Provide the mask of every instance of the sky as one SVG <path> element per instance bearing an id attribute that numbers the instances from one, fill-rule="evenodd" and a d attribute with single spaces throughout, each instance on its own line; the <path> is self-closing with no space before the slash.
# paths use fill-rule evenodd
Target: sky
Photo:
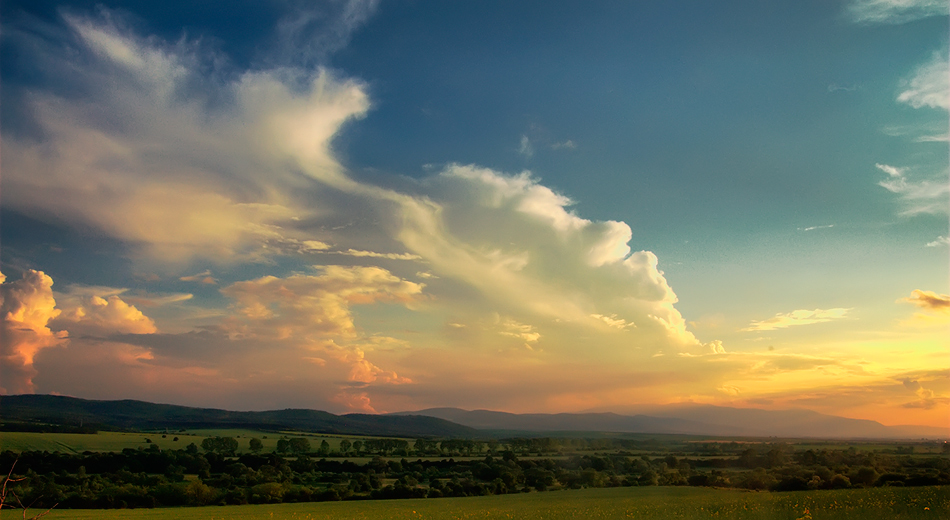
<path id="1" fill-rule="evenodd" d="M 379 413 L 447 406 L 520 412 L 641 411 L 677 402 L 778 409 L 800 408 L 891 424 L 950 425 L 950 326 L 948 4 L 941 0 L 829 0 L 623 2 L 370 0 L 193 2 L 12 0 L 0 3 L 0 394 L 49 393 L 96 399 L 128 399 L 244 410 L 299 408 Z"/>

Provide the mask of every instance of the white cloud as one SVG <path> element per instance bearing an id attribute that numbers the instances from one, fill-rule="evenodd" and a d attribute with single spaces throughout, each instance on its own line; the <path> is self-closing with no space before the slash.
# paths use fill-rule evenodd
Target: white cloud
<path id="1" fill-rule="evenodd" d="M 344 251 L 338 251 L 328 252 L 331 254 L 335 254 L 358 257 L 379 258 L 401 260 L 418 260 L 422 258 L 418 255 L 407 253 L 381 253 L 370 251 L 350 249 Z"/>
<path id="2" fill-rule="evenodd" d="M 541 335 L 537 332 L 533 326 L 521 323 L 513 319 L 509 318 L 502 320 L 498 317 L 495 318 L 500 322 L 498 334 L 509 337 L 517 338 L 526 344 L 535 343 L 541 339 Z"/>
<path id="3" fill-rule="evenodd" d="M 798 230 L 807 232 L 808 231 L 833 228 L 835 224 L 832 224 L 828 225 L 823 225 L 813 226 L 802 228 L 798 228 Z"/>
<path id="4" fill-rule="evenodd" d="M 403 223 L 396 236 L 411 251 L 421 256 L 436 276 L 463 281 L 479 290 L 495 308 L 507 309 L 506 314 L 540 317 L 572 323 L 590 323 L 590 314 L 610 316 L 637 324 L 638 334 L 671 344 L 695 344 L 696 340 L 685 329 L 685 322 L 672 305 L 678 300 L 657 266 L 657 257 L 649 251 L 630 252 L 631 229 L 624 222 L 595 222 L 581 218 L 567 210 L 572 201 L 541 184 L 528 173 L 511 176 L 488 169 L 472 166 L 450 165 L 437 176 L 424 181 L 429 200 L 405 201 L 400 219 Z"/>
<path id="5" fill-rule="evenodd" d="M 375 12 L 380 0 L 346 0 L 334 2 L 313 2 L 297 0 L 290 3 L 293 7 L 292 13 L 282 18 L 278 24 L 278 57 L 282 63 L 292 63 L 299 66 L 311 66 L 322 63 L 333 53 L 345 47 L 354 32 L 362 26 Z"/>
<path id="6" fill-rule="evenodd" d="M 946 245 L 950 244 L 950 237 L 946 236 L 938 236 L 935 240 L 926 244 L 926 247 L 938 247 L 942 245 Z"/>
<path id="7" fill-rule="evenodd" d="M 202 60 L 208 57 L 198 46 L 185 43 L 163 47 L 158 40 L 129 36 L 109 23 L 71 17 L 66 19 L 77 37 L 76 57 L 37 44 L 33 60 L 52 76 L 83 95 L 79 100 L 34 90 L 26 98 L 35 123 L 45 137 L 38 142 L 24 136 L 4 135 L 4 203 L 13 209 L 78 225 L 89 225 L 133 245 L 138 256 L 167 264 L 201 257 L 213 262 L 251 260 L 273 255 L 326 249 L 324 242 L 300 230 L 298 221 L 326 212 L 323 206 L 301 198 L 301 188 L 313 188 L 287 160 L 304 150 L 309 166 L 305 174 L 331 181 L 342 175 L 330 149 L 330 140 L 344 122 L 363 115 L 369 104 L 361 84 L 341 79 L 322 69 L 309 76 L 291 68 L 247 72 L 222 83 L 207 79 Z"/>
<path id="8" fill-rule="evenodd" d="M 908 168 L 899 168 L 883 164 L 875 164 L 878 169 L 888 174 L 889 178 L 877 183 L 882 187 L 893 193 L 900 195 L 905 208 L 900 214 L 907 215 L 913 215 L 925 213 L 938 214 L 948 212 L 946 197 L 950 190 L 950 186 L 944 178 L 934 180 L 926 179 L 913 181 L 908 179 Z"/>
<path id="9" fill-rule="evenodd" d="M 563 142 L 557 142 L 551 145 L 551 148 L 555 150 L 562 149 L 566 149 L 573 150 L 577 148 L 577 144 L 572 140 L 567 140 Z"/>
<path id="10" fill-rule="evenodd" d="M 521 138 L 518 153 L 528 158 L 532 157 L 534 153 L 534 149 L 532 144 L 530 140 L 526 135 L 522 135 Z"/>
<path id="11" fill-rule="evenodd" d="M 832 309 L 797 310 L 784 314 L 780 313 L 771 318 L 765 320 L 752 322 L 750 326 L 740 330 L 745 332 L 774 330 L 794 326 L 804 325 L 827 322 L 834 320 L 845 318 L 847 313 L 852 309 L 842 308 L 834 308 Z"/>
<path id="12" fill-rule="evenodd" d="M 621 330 L 636 326 L 633 322 L 629 322 L 621 318 L 618 318 L 616 314 L 614 314 L 607 316 L 595 313 L 590 315 L 593 319 L 599 320 L 611 327 Z"/>
<path id="13" fill-rule="evenodd" d="M 859 23 L 878 24 L 900 24 L 932 16 L 940 16 L 948 14 L 948 6 L 946 0 L 854 0 L 847 6 L 847 11 L 852 20 Z"/>
<path id="14" fill-rule="evenodd" d="M 945 53 L 935 52 L 930 61 L 918 67 L 911 79 L 905 82 L 904 90 L 897 97 L 898 102 L 905 103 L 915 108 L 921 108 L 925 107 L 938 108 L 946 110 L 950 109 L 950 65 L 948 65 L 948 59 Z M 947 2 L 943 2 L 944 7 L 948 6 Z"/>

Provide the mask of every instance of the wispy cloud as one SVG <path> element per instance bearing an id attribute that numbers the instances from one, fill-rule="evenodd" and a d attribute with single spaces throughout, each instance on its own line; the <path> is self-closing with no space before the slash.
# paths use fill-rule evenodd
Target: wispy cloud
<path id="1" fill-rule="evenodd" d="M 338 0 L 323 2 L 312 2 L 301 0 L 291 1 L 291 13 L 278 21 L 277 40 L 278 52 L 276 56 L 281 62 L 274 65 L 282 66 L 289 65 L 308 68 L 325 63 L 329 55 L 345 47 L 349 42 L 353 33 L 363 25 L 375 13 L 380 0 Z"/>
<path id="2" fill-rule="evenodd" d="M 855 0 L 846 8 L 849 16 L 854 22 L 870 24 L 900 24 L 932 16 L 939 16 L 948 14 L 948 3 L 944 0 Z"/>
<path id="3" fill-rule="evenodd" d="M 950 109 L 950 67 L 946 53 L 940 52 L 935 52 L 930 61 L 919 66 L 911 79 L 905 81 L 902 92 L 897 97 L 898 102 L 905 103 L 915 108 L 929 107 L 933 108 Z M 949 4 L 943 1 L 945 7 Z"/>
<path id="4" fill-rule="evenodd" d="M 904 298 L 898 301 L 911 303 L 923 309 L 943 313 L 950 313 L 950 295 L 938 294 L 932 291 L 913 290 L 910 297 Z"/>
<path id="5" fill-rule="evenodd" d="M 950 244 L 950 237 L 946 236 L 938 236 L 935 240 L 926 244 L 926 247 L 938 247 L 942 245 L 946 245 Z"/>
<path id="6" fill-rule="evenodd" d="M 740 330 L 745 332 L 760 331 L 765 331 L 803 325 L 827 322 L 834 320 L 845 318 L 849 308 L 834 308 L 832 309 L 797 310 L 784 314 L 780 313 L 771 318 L 765 320 L 752 322 L 750 326 Z"/>
<path id="7" fill-rule="evenodd" d="M 210 270 L 205 270 L 205 271 L 192 275 L 182 276 L 178 279 L 182 281 L 192 282 L 196 282 L 204 284 L 211 285 L 217 284 L 217 279 L 213 277 Z"/>
<path id="8" fill-rule="evenodd" d="M 846 92 L 852 92 L 856 91 L 861 87 L 858 85 L 844 86 L 834 83 L 828 85 L 828 92 L 837 92 L 841 91 Z"/>
<path id="9" fill-rule="evenodd" d="M 410 253 L 381 253 L 372 251 L 349 249 L 342 251 L 332 251 L 327 254 L 335 254 L 348 256 L 361 257 L 377 258 L 401 260 L 418 260 L 422 258 L 421 256 Z"/>
<path id="10" fill-rule="evenodd" d="M 798 228 L 799 231 L 804 231 L 804 232 L 822 229 L 834 228 L 834 224 L 830 224 L 828 225 L 823 225 L 813 226 L 802 228 Z"/>
<path id="11" fill-rule="evenodd" d="M 878 182 L 878 185 L 893 193 L 900 195 L 905 208 L 900 214 L 909 216 L 926 213 L 934 214 L 947 213 L 948 209 L 946 197 L 950 191 L 950 187 L 945 178 L 934 180 L 926 179 L 915 181 L 908 180 L 907 174 L 909 169 L 896 167 L 879 163 L 875 165 L 880 171 L 888 174 L 888 178 Z"/>
<path id="12" fill-rule="evenodd" d="M 531 141 L 527 135 L 521 135 L 520 145 L 517 152 L 527 158 L 533 157 L 534 153 L 534 148 Z"/>
<path id="13" fill-rule="evenodd" d="M 555 150 L 562 149 L 566 149 L 573 150 L 577 148 L 576 143 L 572 140 L 567 140 L 562 142 L 557 142 L 551 145 L 551 148 Z"/>

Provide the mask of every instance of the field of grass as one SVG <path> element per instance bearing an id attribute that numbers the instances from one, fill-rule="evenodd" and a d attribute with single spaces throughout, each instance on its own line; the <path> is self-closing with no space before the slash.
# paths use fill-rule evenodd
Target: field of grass
<path id="1" fill-rule="evenodd" d="M 147 448 L 152 444 L 158 445 L 160 449 L 183 449 L 189 444 L 193 443 L 199 446 L 205 437 L 220 436 L 235 437 L 239 444 L 239 452 L 247 452 L 250 438 L 262 439 L 264 453 L 274 451 L 278 440 L 282 435 L 288 437 L 306 437 L 315 451 L 325 438 L 333 449 L 338 449 L 341 436 L 331 436 L 308 434 L 293 432 L 280 433 L 235 429 L 216 429 L 214 430 L 189 430 L 185 432 L 152 432 L 136 433 L 114 432 L 101 432 L 94 434 L 13 432 L 0 432 L 0 449 L 16 451 L 43 451 L 69 453 L 81 453 L 85 451 L 100 452 L 118 452 L 126 448 Z"/>
<path id="2" fill-rule="evenodd" d="M 155 520 L 162 519 L 205 520 L 259 520 L 280 518 L 306 520 L 433 519 L 598 519 L 631 518 L 650 520 L 670 519 L 815 520 L 859 520 L 947 519 L 950 515 L 950 486 L 909 488 L 878 488 L 847 490 L 776 493 L 677 487 L 591 489 L 482 497 L 409 500 L 335 502 L 247 506 L 216 506 L 143 510 L 55 510 L 45 518 L 66 520 L 107 519 Z"/>

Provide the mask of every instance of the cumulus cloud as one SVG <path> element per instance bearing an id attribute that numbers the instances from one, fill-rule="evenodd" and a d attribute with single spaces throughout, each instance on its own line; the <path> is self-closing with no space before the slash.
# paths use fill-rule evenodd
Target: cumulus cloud
<path id="1" fill-rule="evenodd" d="M 847 313 L 851 309 L 843 308 L 834 308 L 832 309 L 796 310 L 789 313 L 778 313 L 773 317 L 765 320 L 752 322 L 748 327 L 740 330 L 748 332 L 773 330 L 795 326 L 827 322 L 834 320 L 845 318 Z"/>
<path id="2" fill-rule="evenodd" d="M 253 280 L 238 282 L 221 289 L 222 294 L 233 299 L 237 316 L 230 319 L 226 327 L 232 335 L 303 339 L 310 338 L 319 340 L 327 336 L 356 337 L 357 333 L 349 305 L 382 302 L 398 302 L 409 305 L 420 298 L 424 285 L 404 280 L 379 267 L 350 267 L 331 265 L 317 267 L 322 273 L 317 275 L 298 274 L 283 278 L 268 276 Z"/>
<path id="3" fill-rule="evenodd" d="M 36 46 L 36 66 L 73 89 L 29 92 L 26 100 L 42 137 L 15 134 L 4 140 L 4 204 L 18 211 L 94 228 L 128 245 L 135 259 L 173 267 L 164 279 L 212 285 L 220 280 L 231 307 L 208 314 L 199 332 L 153 335 L 155 324 L 140 311 L 191 297 L 183 294 L 145 295 L 99 289 L 71 296 L 60 322 L 87 335 L 76 340 L 143 377 L 164 374 L 176 381 L 191 382 L 190 375 L 215 369 L 221 390 L 236 391 L 228 381 L 245 381 L 259 392 L 289 371 L 300 385 L 285 392 L 321 392 L 320 397 L 354 409 L 374 409 L 382 387 L 404 391 L 426 385 L 436 394 L 469 377 L 467 393 L 487 374 L 496 373 L 499 354 L 511 362 L 512 375 L 540 356 L 521 347 L 498 352 L 498 341 L 545 348 L 551 382 L 573 374 L 577 361 L 598 348 L 598 364 L 585 373 L 599 373 L 607 359 L 664 363 L 677 357 L 651 358 L 654 353 L 697 348 L 722 353 L 721 343 L 701 344 L 688 330 L 656 255 L 635 244 L 633 231 L 625 222 L 588 220 L 574 213 L 570 198 L 549 188 L 530 172 L 508 173 L 471 165 L 450 164 L 429 178 L 399 183 L 400 190 L 356 180 L 338 164 L 330 144 L 343 125 L 366 114 L 370 104 L 364 84 L 318 68 L 312 74 L 284 66 L 245 72 L 219 71 L 200 45 L 184 41 L 174 45 L 134 36 L 107 21 L 69 18 L 78 68 L 59 58 L 62 50 Z M 394 311 L 377 303 L 392 303 L 429 313 L 398 332 L 361 328 L 359 318 Z M 369 264 L 391 260 L 392 269 L 330 265 L 307 270 L 314 257 L 333 254 L 336 260 Z M 223 280 L 237 271 L 229 264 L 256 262 L 254 279 L 228 283 Z M 121 347 L 92 339 L 110 331 L 126 334 Z M 629 381 L 629 369 L 618 369 L 612 380 L 619 385 L 641 385 Z M 454 348 L 470 348 L 464 364 Z M 478 372 L 467 372 L 474 358 L 481 364 Z M 521 382 L 503 387 L 510 396 Z M 400 344 L 403 331 L 414 347 Z M 414 275 L 428 285 L 406 280 Z"/>
<path id="4" fill-rule="evenodd" d="M 158 332 L 154 322 L 134 306 L 129 304 L 116 295 L 107 295 L 103 297 L 94 294 L 60 299 L 59 305 L 63 312 L 52 322 L 56 327 L 68 330 L 73 336 L 80 335 L 86 335 L 105 336 L 113 334 L 149 334 Z"/>
<path id="5" fill-rule="evenodd" d="M 948 4 L 942 0 L 853 0 L 847 7 L 847 12 L 852 20 L 859 23 L 874 24 L 901 24 L 926 17 L 948 15 Z"/>
<path id="6" fill-rule="evenodd" d="M 9 394 L 32 393 L 34 389 L 33 379 L 37 374 L 34 364 L 35 357 L 42 349 L 62 345 L 68 333 L 64 332 L 55 333 L 48 326 L 50 322 L 59 316 L 61 311 L 57 309 L 52 290 L 53 279 L 41 271 L 30 270 L 25 272 L 20 280 L 7 283 L 6 276 L 0 273 L 0 393 Z"/>
<path id="7" fill-rule="evenodd" d="M 421 256 L 439 277 L 460 280 L 476 288 L 495 305 L 517 313 L 574 323 L 590 323 L 590 314 L 610 316 L 637 324 L 637 330 L 644 340 L 655 340 L 667 345 L 697 344 L 685 327 L 685 322 L 674 306 L 677 299 L 658 267 L 658 258 L 648 250 L 631 253 L 629 242 L 633 233 L 627 223 L 612 221 L 594 222 L 580 217 L 568 210 L 571 200 L 541 184 L 527 172 L 511 175 L 473 166 L 450 165 L 438 175 L 425 181 L 429 200 L 424 204 L 417 201 L 402 207 L 404 223 L 396 236 L 411 251 Z"/>
<path id="8" fill-rule="evenodd" d="M 897 101 L 918 108 L 928 107 L 950 110 L 950 67 L 946 53 L 935 52 L 930 61 L 918 67 L 911 79 L 905 81 L 904 90 L 897 96 Z M 944 9 L 949 4 L 942 2 Z"/>
<path id="9" fill-rule="evenodd" d="M 931 291 L 913 290 L 910 297 L 904 298 L 898 301 L 911 303 L 925 310 L 941 313 L 950 313 L 950 295 L 937 294 Z"/>
<path id="10" fill-rule="evenodd" d="M 908 216 L 926 213 L 935 214 L 945 213 L 949 210 L 945 199 L 950 190 L 950 186 L 944 178 L 932 179 L 908 180 L 909 169 L 896 167 L 879 163 L 875 165 L 880 171 L 888 174 L 888 178 L 878 182 L 878 185 L 893 193 L 899 195 L 905 208 L 901 213 Z"/>

